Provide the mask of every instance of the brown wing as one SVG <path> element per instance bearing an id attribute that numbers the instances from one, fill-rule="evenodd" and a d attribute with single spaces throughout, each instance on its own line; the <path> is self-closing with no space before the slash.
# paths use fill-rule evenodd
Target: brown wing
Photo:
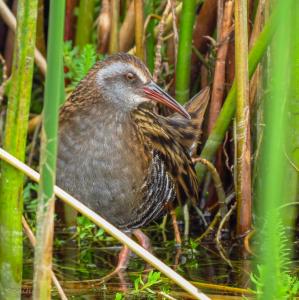
<path id="1" fill-rule="evenodd" d="M 194 137 L 191 128 L 195 128 L 191 120 L 183 119 L 176 120 L 157 115 L 149 110 L 139 107 L 132 115 L 140 133 L 143 137 L 144 142 L 148 145 L 149 149 L 158 153 L 160 158 L 166 166 L 168 172 L 176 186 L 176 193 L 178 200 L 183 202 L 189 198 L 195 203 L 198 201 L 199 186 L 195 170 L 189 153 L 189 149 L 183 141 L 189 139 L 194 141 Z M 184 130 L 184 128 L 188 128 L 188 130 Z"/>

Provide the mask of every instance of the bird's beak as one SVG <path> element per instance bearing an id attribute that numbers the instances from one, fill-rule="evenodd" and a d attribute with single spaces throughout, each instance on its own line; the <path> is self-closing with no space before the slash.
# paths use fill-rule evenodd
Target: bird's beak
<path id="1" fill-rule="evenodd" d="M 190 115 L 188 113 L 184 107 L 177 102 L 177 101 L 164 91 L 156 84 L 152 81 L 151 82 L 147 84 L 144 88 L 144 92 L 148 97 L 150 99 L 163 104 L 164 105 L 168 107 L 174 111 L 189 119 L 191 119 Z"/>

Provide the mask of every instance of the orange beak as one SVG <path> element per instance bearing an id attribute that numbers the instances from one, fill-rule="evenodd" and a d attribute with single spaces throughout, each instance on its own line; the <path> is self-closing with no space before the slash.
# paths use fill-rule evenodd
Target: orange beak
<path id="1" fill-rule="evenodd" d="M 145 94 L 147 95 L 149 99 L 160 103 L 168 107 L 174 111 L 189 119 L 191 119 L 190 115 L 188 113 L 184 107 L 177 102 L 177 101 L 164 91 L 156 84 L 152 81 L 150 83 L 146 85 L 143 89 Z"/>

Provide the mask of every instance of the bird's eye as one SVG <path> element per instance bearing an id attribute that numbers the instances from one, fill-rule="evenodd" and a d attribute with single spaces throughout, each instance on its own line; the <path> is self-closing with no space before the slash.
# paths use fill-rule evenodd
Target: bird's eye
<path id="1" fill-rule="evenodd" d="M 134 80 L 135 79 L 135 75 L 132 73 L 130 72 L 126 74 L 127 79 L 130 81 Z"/>

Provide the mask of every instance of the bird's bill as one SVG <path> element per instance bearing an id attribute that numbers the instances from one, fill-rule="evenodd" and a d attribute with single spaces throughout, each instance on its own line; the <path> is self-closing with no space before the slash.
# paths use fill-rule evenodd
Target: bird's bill
<path id="1" fill-rule="evenodd" d="M 189 119 L 191 119 L 190 115 L 188 113 L 185 108 L 181 105 L 173 98 L 159 87 L 158 85 L 153 82 L 151 82 L 144 87 L 144 91 L 148 98 L 152 100 L 160 103 L 168 107 L 174 111 Z"/>

